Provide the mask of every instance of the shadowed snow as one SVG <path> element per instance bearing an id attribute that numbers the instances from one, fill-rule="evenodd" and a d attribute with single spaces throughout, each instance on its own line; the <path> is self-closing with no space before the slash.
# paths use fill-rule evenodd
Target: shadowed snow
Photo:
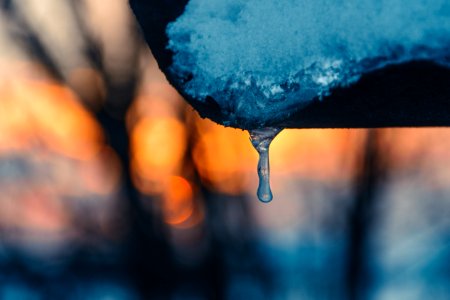
<path id="1" fill-rule="evenodd" d="M 274 117 L 287 117 L 291 108 L 304 106 L 313 99 L 326 95 L 334 87 L 348 85 L 358 80 L 361 74 L 392 64 L 426 58 L 446 65 L 450 44 L 450 2 L 446 0 L 348 0 L 191 0 L 186 7 L 184 14 L 168 27 L 167 31 L 170 41 L 168 47 L 175 53 L 170 72 L 187 94 L 197 100 L 204 101 L 208 95 L 216 101 L 230 123 L 238 119 L 244 119 L 261 124 Z"/>

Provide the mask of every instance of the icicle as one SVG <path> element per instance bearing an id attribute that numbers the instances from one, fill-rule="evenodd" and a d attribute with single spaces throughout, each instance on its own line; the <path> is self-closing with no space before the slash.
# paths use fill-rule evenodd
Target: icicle
<path id="1" fill-rule="evenodd" d="M 259 184 L 257 192 L 257 195 L 260 201 L 266 203 L 271 201 L 273 197 L 270 186 L 270 177 L 269 154 L 269 148 L 272 141 L 275 137 L 282 129 L 278 128 L 261 128 L 263 129 L 250 130 L 250 140 L 259 155 L 258 168 Z"/>

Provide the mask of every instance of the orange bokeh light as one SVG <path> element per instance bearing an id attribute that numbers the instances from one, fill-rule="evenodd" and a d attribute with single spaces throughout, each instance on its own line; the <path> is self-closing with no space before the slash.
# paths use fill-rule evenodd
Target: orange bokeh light
<path id="1" fill-rule="evenodd" d="M 168 181 L 163 194 L 163 203 L 162 207 L 163 215 L 165 222 L 169 224 L 174 226 L 179 225 L 188 220 L 193 214 L 195 208 L 193 190 L 191 184 L 185 178 L 178 176 L 172 176 Z"/>
<path id="2" fill-rule="evenodd" d="M 169 98 L 155 95 L 151 96 L 145 95 L 140 95 L 134 100 L 132 105 L 127 114 L 127 124 L 128 128 L 133 128 L 136 124 L 142 118 L 167 118 L 175 117 L 179 109 L 179 103 L 173 103 Z"/>
<path id="3" fill-rule="evenodd" d="M 99 151 L 103 143 L 102 130 L 93 117 L 78 101 L 75 95 L 68 89 L 58 84 L 50 82 L 30 80 L 12 80 L 0 86 L 0 112 L 2 116 L 0 123 L 0 149 L 10 149 L 16 146 L 23 148 L 28 146 L 33 147 L 37 143 L 64 155 L 77 159 L 89 159 Z"/>
<path id="4" fill-rule="evenodd" d="M 171 175 L 177 173 L 181 167 L 182 160 L 186 149 L 186 130 L 182 122 L 173 117 L 154 118 L 148 117 L 140 120 L 132 130 L 131 137 L 132 167 L 135 174 L 138 178 L 135 178 L 135 183 L 142 192 L 149 193 L 157 193 L 161 191 L 161 183 Z"/>
<path id="5" fill-rule="evenodd" d="M 307 178 L 321 180 L 344 180 L 350 178 L 353 170 L 357 152 L 365 135 L 365 130 L 325 130 L 321 129 L 309 130 L 292 130 L 284 129 L 273 141 L 270 148 L 270 160 L 273 178 L 280 175 L 293 174 Z M 221 126 L 207 120 L 196 118 L 195 120 L 198 130 L 198 138 L 193 151 L 193 158 L 204 183 L 221 192 L 234 195 L 248 191 L 251 178 L 256 179 L 256 174 L 258 155 L 251 145 L 248 132 Z"/>
<path id="6" fill-rule="evenodd" d="M 253 149 L 249 140 L 249 134 L 245 131 L 224 127 L 216 124 L 211 121 L 197 118 L 198 138 L 193 150 L 193 158 L 202 179 L 204 183 L 221 192 L 234 195 L 239 194 L 245 191 L 248 185 L 249 177 L 249 171 L 256 170 L 257 154 Z"/>
<path id="7" fill-rule="evenodd" d="M 354 164 L 355 155 L 360 146 L 365 134 L 363 130 L 333 129 L 315 129 L 293 130 L 288 129 L 281 132 L 274 140 L 270 148 L 271 168 L 278 174 L 286 173 L 291 174 L 297 174 L 303 177 L 320 180 L 338 180 L 347 179 L 352 176 Z"/>

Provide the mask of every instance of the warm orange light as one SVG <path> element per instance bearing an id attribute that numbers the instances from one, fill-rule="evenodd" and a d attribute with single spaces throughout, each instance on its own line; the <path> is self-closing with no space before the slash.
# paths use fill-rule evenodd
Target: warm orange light
<path id="1" fill-rule="evenodd" d="M 361 145 L 361 140 L 364 135 L 364 131 L 336 130 L 284 130 L 273 141 L 270 150 L 270 160 L 273 180 L 279 175 L 294 174 L 313 179 L 326 180 L 339 180 L 348 179 L 352 173 L 353 163 L 352 158 L 356 157 L 356 151 Z M 219 191 L 230 194 L 238 194 L 249 190 L 249 182 L 251 178 L 256 179 L 257 154 L 251 145 L 248 132 L 224 127 L 206 120 L 196 119 L 198 130 L 198 141 L 194 146 L 193 157 L 203 181 Z"/>
<path id="2" fill-rule="evenodd" d="M 99 151 L 103 142 L 103 138 L 101 129 L 89 112 L 86 111 L 78 101 L 74 94 L 64 87 L 55 83 L 41 81 L 21 80 L 15 80 L 3 85 L 0 89 L 0 96 L 2 100 L 0 104 L 0 113 L 2 117 L 0 121 L 0 147 L 6 148 L 10 143 L 14 145 L 18 140 L 32 145 L 38 142 L 55 151 L 67 156 L 78 159 L 89 159 Z"/>
<path id="3" fill-rule="evenodd" d="M 168 97 L 155 96 L 141 95 L 134 100 L 132 105 L 127 114 L 127 122 L 128 128 L 133 128 L 136 124 L 142 118 L 168 118 L 175 117 L 179 108 L 176 104 L 175 106 L 172 100 L 171 102 Z"/>
<path id="4" fill-rule="evenodd" d="M 284 130 L 276 137 L 271 146 L 270 151 L 271 166 L 274 174 L 297 174 L 305 178 L 324 180 L 337 180 L 348 179 L 352 174 L 353 162 L 348 158 L 355 158 L 357 151 L 361 145 L 361 141 L 364 135 L 363 130 L 332 129 L 328 130 L 320 129 L 311 129 L 297 130 Z"/>
<path id="5" fill-rule="evenodd" d="M 257 156 L 250 143 L 248 133 L 244 131 L 220 126 L 208 120 L 197 119 L 198 132 L 198 140 L 194 146 L 193 153 L 193 158 L 203 181 L 218 191 L 230 194 L 239 194 L 245 191 L 248 185 L 249 175 L 249 171 L 256 170 Z"/>
<path id="6" fill-rule="evenodd" d="M 0 86 L 0 150 L 3 151 L 22 149 L 26 147 L 30 139 L 34 137 L 36 133 L 34 127 L 30 125 L 30 121 L 27 117 L 25 108 L 21 102 L 16 99 L 13 89 L 9 86 L 2 85 L 4 86 Z"/>
<path id="7" fill-rule="evenodd" d="M 193 191 L 191 185 L 185 178 L 178 176 L 172 176 L 168 181 L 165 191 L 163 195 L 163 203 L 162 207 L 163 211 L 163 215 L 165 222 L 171 225 L 178 225 L 188 220 L 192 215 L 194 211 L 194 204 Z"/>
<path id="8" fill-rule="evenodd" d="M 431 186 L 435 186 L 446 187 L 450 179 L 450 174 L 449 169 L 445 167 L 447 165 L 442 163 L 450 160 L 450 153 L 448 150 L 450 146 L 450 130 L 447 128 L 397 128 L 395 129 L 387 129 L 380 131 L 382 140 L 383 152 L 383 159 L 387 161 L 391 173 L 409 174 L 416 174 L 423 177 L 424 181 Z"/>
<path id="9" fill-rule="evenodd" d="M 159 183 L 175 173 L 181 168 L 181 164 L 186 147 L 186 130 L 182 122 L 177 119 L 172 117 L 162 118 L 149 118 L 142 118 L 132 130 L 131 139 L 131 146 L 133 159 L 132 166 L 134 172 L 139 178 L 135 182 L 140 188 L 139 180 Z M 151 185 L 157 189 L 161 188 L 161 184 Z M 151 188 L 147 189 L 140 189 L 144 192 L 152 192 Z"/>

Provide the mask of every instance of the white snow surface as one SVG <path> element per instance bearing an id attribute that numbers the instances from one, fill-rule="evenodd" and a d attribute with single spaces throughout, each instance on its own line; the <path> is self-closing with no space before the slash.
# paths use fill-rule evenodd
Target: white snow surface
<path id="1" fill-rule="evenodd" d="M 208 95 L 216 101 L 227 118 L 224 123 L 235 124 L 242 120 L 255 124 L 262 124 L 273 119 L 287 117 L 292 108 L 302 107 L 315 98 L 320 99 L 335 87 L 348 85 L 358 80 L 361 74 L 392 64 L 421 59 L 428 59 L 448 66 L 450 54 L 450 0 L 190 0 L 183 14 L 166 28 L 169 39 L 168 48 L 174 52 L 174 61 L 169 71 L 179 86 L 192 98 L 205 102 Z"/>

